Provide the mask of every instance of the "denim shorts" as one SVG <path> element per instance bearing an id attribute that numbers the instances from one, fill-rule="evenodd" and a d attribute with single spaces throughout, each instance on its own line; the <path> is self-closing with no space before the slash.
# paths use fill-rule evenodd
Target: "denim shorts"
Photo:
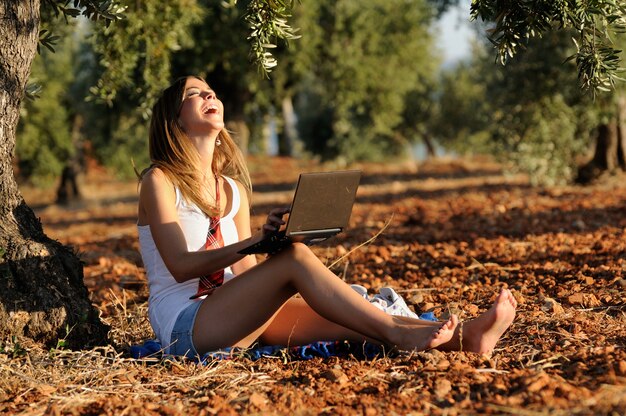
<path id="1" fill-rule="evenodd" d="M 169 351 L 170 354 L 190 358 L 196 358 L 199 356 L 193 344 L 193 328 L 197 312 L 202 303 L 201 301 L 195 301 L 179 313 L 172 330 Z"/>

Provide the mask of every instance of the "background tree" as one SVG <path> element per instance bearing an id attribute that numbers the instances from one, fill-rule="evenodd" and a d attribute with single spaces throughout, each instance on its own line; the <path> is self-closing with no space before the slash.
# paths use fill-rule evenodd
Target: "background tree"
<path id="1" fill-rule="evenodd" d="M 74 20 L 55 19 L 53 10 L 45 7 L 42 12 L 46 36 L 60 39 L 54 46 L 40 43 L 39 51 L 34 60 L 29 81 L 32 89 L 36 89 L 37 94 L 35 98 L 23 101 L 20 121 L 17 132 L 16 152 L 19 178 L 30 182 L 36 186 L 45 188 L 53 185 L 61 175 L 57 190 L 57 202 L 66 203 L 81 197 L 77 176 L 83 166 L 83 128 L 87 110 L 85 100 L 88 94 L 89 86 L 82 81 L 80 72 L 84 71 L 84 20 L 79 26 Z"/>
<path id="2" fill-rule="evenodd" d="M 479 54 L 484 55 L 484 48 L 475 48 L 472 60 L 459 63 L 454 68 L 442 71 L 435 101 L 434 100 L 435 110 L 427 128 L 430 134 L 436 138 L 437 143 L 449 152 L 460 154 L 491 154 L 493 150 L 488 144 L 488 129 L 491 123 L 489 115 L 491 110 L 486 92 L 487 84 L 484 79 L 483 66 L 476 62 L 480 62 Z"/>
<path id="3" fill-rule="evenodd" d="M 531 39 L 526 50 L 517 54 L 506 66 L 494 66 L 492 58 L 483 47 L 477 44 L 471 60 L 452 70 L 443 77 L 439 116 L 433 120 L 432 128 L 443 144 L 463 152 L 468 150 L 496 154 L 500 159 L 510 163 L 510 167 L 529 173 L 533 183 L 553 184 L 571 181 L 575 176 L 580 157 L 588 148 L 591 133 L 597 121 L 597 107 L 590 95 L 582 93 L 577 85 L 575 70 L 562 62 L 573 52 L 568 32 L 550 32 L 540 39 Z"/>
<path id="4" fill-rule="evenodd" d="M 343 158 L 347 161 L 397 155 L 406 150 L 408 141 L 395 130 L 401 125 L 407 94 L 419 88 L 421 76 L 425 78 L 436 69 L 436 56 L 433 46 L 433 40 L 428 31 L 433 15 L 430 8 L 423 2 L 369 0 L 365 2 L 337 1 L 321 1 L 307 8 L 308 18 L 314 18 L 319 28 L 310 42 L 315 42 L 315 59 L 298 90 L 296 98 L 296 110 L 299 116 L 300 134 L 308 150 L 327 158 Z"/>
<path id="5" fill-rule="evenodd" d="M 203 19 L 203 11 L 198 5 L 196 0 L 185 0 L 167 1 L 148 0 L 139 2 L 130 2 L 125 10 L 125 18 L 109 26 L 93 24 L 91 43 L 99 69 L 95 68 L 98 78 L 91 91 L 97 97 L 98 102 L 107 106 L 106 111 L 100 111 L 101 121 L 95 125 L 99 129 L 90 129 L 89 133 L 98 157 L 119 172 L 130 176 L 134 174 L 131 164 L 132 157 L 139 166 L 147 164 L 147 120 L 152 106 L 162 89 L 169 85 L 172 76 L 171 63 L 173 53 L 191 44 L 192 40 L 187 29 L 191 25 Z"/>
<path id="6" fill-rule="evenodd" d="M 573 44 L 577 49 L 567 58 L 576 62 L 579 83 L 583 89 L 589 89 L 594 94 L 614 91 L 617 83 L 622 80 L 618 77 L 623 53 L 616 44 L 624 41 L 620 37 L 626 30 L 626 2 L 610 0 L 600 0 L 588 2 L 554 2 L 550 1 L 530 2 L 507 2 L 495 0 L 474 0 L 471 9 L 472 16 L 496 24 L 490 31 L 489 38 L 497 49 L 497 55 L 501 62 L 505 63 L 526 47 L 530 39 L 542 36 L 554 31 L 568 30 L 574 32 Z M 603 173 L 625 168 L 624 159 L 624 143 L 625 125 L 622 121 L 626 116 L 622 87 L 618 86 L 618 92 L 609 100 L 613 105 L 603 104 L 603 116 L 597 129 L 595 153 L 590 162 L 583 166 L 577 173 L 577 181 L 585 183 L 593 180 Z M 602 98 L 603 103 L 608 99 Z"/>
<path id="7" fill-rule="evenodd" d="M 29 178 L 34 185 L 42 187 L 50 187 L 60 175 L 66 161 L 72 157 L 74 152 L 71 135 L 72 126 L 72 100 L 68 93 L 73 81 L 73 70 L 72 63 L 75 58 L 76 49 L 72 44 L 72 38 L 65 36 L 70 33 L 70 27 L 59 26 L 60 30 L 65 32 L 57 54 L 44 47 L 34 60 L 30 78 L 31 84 L 36 85 L 38 89 L 36 98 L 25 101 L 22 106 L 21 121 L 18 126 L 17 134 L 20 138 L 16 145 L 16 152 L 20 177 Z M 57 28 L 54 33 L 60 33 Z"/>
<path id="8" fill-rule="evenodd" d="M 581 183 L 588 183 L 604 175 L 626 170 L 626 83 L 618 82 L 611 94 L 600 94 L 597 98 L 598 121 L 592 134 L 593 156 L 578 170 L 576 180 Z M 626 44 L 626 35 L 622 34 L 616 40 L 616 44 L 622 48 L 620 55 L 623 60 Z"/>
<path id="9" fill-rule="evenodd" d="M 528 41 L 554 30 L 573 30 L 576 36 L 571 38 L 577 50 L 569 57 L 576 61 L 579 79 L 583 88 L 590 88 L 596 91 L 610 91 L 618 78 L 617 74 L 620 70 L 620 51 L 614 43 L 613 36 L 626 31 L 626 2 L 611 0 L 597 0 L 585 2 L 554 1 L 546 0 L 530 2 L 513 2 L 498 0 L 473 0 L 471 6 L 471 16 L 496 24 L 489 31 L 489 37 L 497 50 L 499 60 L 503 63 L 525 48 Z"/>

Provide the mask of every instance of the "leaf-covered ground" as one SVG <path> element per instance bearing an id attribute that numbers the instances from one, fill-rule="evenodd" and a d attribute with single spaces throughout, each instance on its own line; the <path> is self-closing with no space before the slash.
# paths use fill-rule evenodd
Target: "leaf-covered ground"
<path id="1" fill-rule="evenodd" d="M 484 161 L 442 161 L 422 164 L 361 165 L 364 174 L 348 232 L 313 249 L 346 282 L 362 284 L 374 291 L 383 286 L 394 287 L 416 311 L 433 311 L 441 316 L 451 311 L 468 320 L 487 309 L 501 286 L 510 288 L 520 304 L 516 320 L 490 357 L 465 352 L 445 353 L 430 351 L 363 361 L 341 358 L 302 360 L 266 358 L 255 361 L 239 358 L 201 366 L 183 361 L 143 362 L 130 359 L 128 348 L 152 336 L 147 319 L 147 289 L 136 237 L 136 183 L 115 183 L 102 172 L 92 170 L 84 187 L 85 201 L 63 209 L 50 203 L 50 193 L 24 189 L 26 201 L 34 207 L 49 235 L 76 248 L 85 264 L 85 282 L 104 320 L 111 325 L 111 345 L 86 351 L 47 350 L 7 343 L 0 355 L 0 412 L 12 414 L 304 414 L 375 415 L 412 414 L 619 415 L 626 414 L 626 186 L 620 177 L 592 187 L 531 188 L 524 177 L 503 175 L 498 166 Z M 261 224 L 269 207 L 288 203 L 298 172 L 323 169 L 311 163 L 276 158 L 251 160 L 254 188 L 253 226 Z"/>

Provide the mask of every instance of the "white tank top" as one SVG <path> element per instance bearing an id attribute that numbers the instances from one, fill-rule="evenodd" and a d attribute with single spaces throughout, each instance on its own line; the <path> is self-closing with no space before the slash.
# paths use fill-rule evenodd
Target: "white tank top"
<path id="1" fill-rule="evenodd" d="M 149 225 L 138 225 L 138 230 L 140 249 L 149 284 L 149 319 L 156 336 L 168 353 L 172 328 L 180 312 L 193 302 L 198 302 L 202 299 L 190 300 L 189 297 L 195 294 L 197 290 L 199 278 L 191 279 L 181 283 L 177 282 L 166 267 L 160 254 L 157 249 L 152 236 Z M 181 228 L 186 239 L 188 251 L 197 251 L 204 250 L 209 224 L 209 219 L 195 204 L 189 203 L 183 198 L 179 190 L 175 188 L 176 194 L 176 204 Z M 241 200 L 237 184 L 231 178 L 223 177 L 230 187 L 232 195 L 230 212 L 221 218 L 220 226 L 225 246 L 239 241 L 237 230 L 233 219 L 240 207 Z M 234 277 L 230 267 L 225 269 L 224 283 Z"/>

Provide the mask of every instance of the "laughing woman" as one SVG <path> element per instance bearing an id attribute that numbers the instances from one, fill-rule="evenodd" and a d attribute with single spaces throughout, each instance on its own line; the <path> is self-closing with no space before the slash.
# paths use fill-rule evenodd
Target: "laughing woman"
<path id="1" fill-rule="evenodd" d="M 167 353 L 191 357 L 213 350 L 232 346 L 247 347 L 257 341 L 274 345 L 298 345 L 324 340 L 367 340 L 402 350 L 459 350 L 463 341 L 463 349 L 484 353 L 491 351 L 515 317 L 516 301 L 508 290 L 502 290 L 491 308 L 481 316 L 460 326 L 456 315 L 444 322 L 434 322 L 389 315 L 374 306 L 324 266 L 305 244 L 296 243 L 258 264 L 254 256 L 239 254 L 240 250 L 258 241 L 284 224 L 283 217 L 287 212 L 281 209 L 271 210 L 261 232 L 251 235 L 249 208 L 251 188 L 249 175 L 241 153 L 224 127 L 224 107 L 216 94 L 202 78 L 190 76 L 178 80 L 165 90 L 153 109 L 149 135 L 151 166 L 142 173 L 138 211 L 138 230 L 142 256 L 149 282 L 149 316 L 152 327 Z"/>

